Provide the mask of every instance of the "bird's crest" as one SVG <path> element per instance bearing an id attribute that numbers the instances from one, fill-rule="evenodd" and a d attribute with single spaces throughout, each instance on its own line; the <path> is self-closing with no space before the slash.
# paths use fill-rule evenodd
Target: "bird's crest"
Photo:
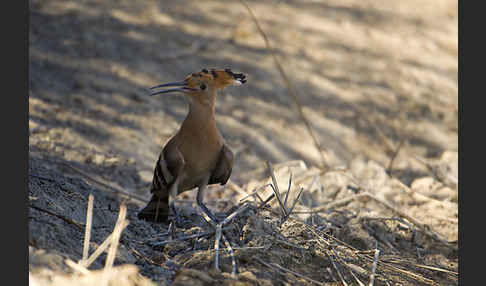
<path id="1" fill-rule="evenodd" d="M 217 89 L 221 89 L 226 87 L 230 85 L 240 85 L 246 82 L 246 75 L 242 73 L 234 73 L 231 69 L 228 68 L 224 69 L 203 69 L 199 72 L 192 73 L 185 78 L 185 82 L 187 83 L 188 87 L 193 87 L 200 86 L 201 83 L 210 84 Z"/>

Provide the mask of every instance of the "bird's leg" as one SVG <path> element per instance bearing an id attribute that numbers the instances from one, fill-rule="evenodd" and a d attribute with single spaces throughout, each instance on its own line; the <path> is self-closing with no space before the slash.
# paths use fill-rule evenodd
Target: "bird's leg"
<path id="1" fill-rule="evenodd" d="M 209 178 L 207 178 L 203 183 L 199 185 L 197 196 L 197 202 L 202 211 L 204 219 L 215 228 L 215 258 L 215 268 L 219 270 L 219 243 L 222 238 L 232 256 L 232 260 L 233 268 L 232 275 L 236 275 L 236 263 L 234 257 L 234 253 L 230 243 L 228 239 L 224 235 L 222 231 L 222 227 L 233 219 L 235 216 L 243 211 L 247 208 L 247 204 L 240 207 L 234 212 L 228 216 L 222 221 L 219 221 L 209 210 L 203 203 L 203 197 Z"/>
<path id="2" fill-rule="evenodd" d="M 175 234 L 174 230 L 177 225 L 178 224 L 182 224 L 182 219 L 178 213 L 175 208 L 175 199 L 178 193 L 178 190 L 182 172 L 180 171 L 174 181 L 170 184 L 169 189 L 169 206 L 171 214 L 170 223 L 168 228 L 169 238 L 172 239 Z"/>
<path id="3" fill-rule="evenodd" d="M 210 178 L 206 178 L 199 186 L 197 194 L 197 198 L 196 198 L 198 206 L 200 207 L 203 213 L 203 216 L 207 222 L 214 226 L 216 226 L 217 225 L 219 221 L 218 220 L 211 212 L 206 206 L 203 202 L 203 198 L 209 179 Z"/>
<path id="4" fill-rule="evenodd" d="M 235 211 L 228 216 L 222 221 L 218 223 L 215 227 L 216 231 L 215 244 L 215 268 L 219 270 L 219 243 L 221 238 L 223 238 L 224 243 L 227 247 L 227 248 L 231 255 L 232 261 L 232 274 L 234 278 L 236 275 L 237 269 L 236 264 L 236 260 L 234 256 L 234 252 L 231 246 L 231 244 L 228 240 L 223 234 L 222 231 L 222 227 L 229 222 L 238 214 L 247 209 L 248 206 L 249 205 L 245 204 L 241 206 Z"/>

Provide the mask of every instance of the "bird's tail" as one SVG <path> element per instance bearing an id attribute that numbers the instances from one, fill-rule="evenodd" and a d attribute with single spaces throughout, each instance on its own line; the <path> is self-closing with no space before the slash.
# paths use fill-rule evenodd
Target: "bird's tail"
<path id="1" fill-rule="evenodd" d="M 167 222 L 169 214 L 169 196 L 162 198 L 154 194 L 149 202 L 146 207 L 141 210 L 138 214 L 138 218 L 148 221 L 155 222 Z"/>

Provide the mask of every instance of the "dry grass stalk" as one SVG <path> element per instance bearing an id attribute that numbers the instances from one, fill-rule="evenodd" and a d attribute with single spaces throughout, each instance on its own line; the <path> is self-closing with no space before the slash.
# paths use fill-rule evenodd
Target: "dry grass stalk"
<path id="1" fill-rule="evenodd" d="M 70 267 L 74 270 L 82 274 L 87 275 L 91 273 L 88 269 L 83 266 L 82 264 L 78 263 L 75 262 L 70 259 L 65 259 L 65 264 Z"/>
<path id="2" fill-rule="evenodd" d="M 329 257 L 334 268 L 338 271 L 338 275 L 340 276 L 341 282 L 345 283 L 342 278 L 336 264 L 333 259 L 328 253 L 330 247 L 331 247 L 331 251 L 336 258 L 340 259 L 332 245 L 334 245 L 333 241 L 346 248 L 350 250 L 360 258 L 365 260 L 373 265 L 373 263 L 376 263 L 375 273 L 378 268 L 381 267 L 381 269 L 385 268 L 393 272 L 398 273 L 410 279 L 429 285 L 438 285 L 436 282 L 419 274 L 400 268 L 383 261 L 379 261 L 376 257 L 376 250 L 364 250 L 366 251 L 359 250 L 344 242 L 328 234 L 324 233 L 322 234 L 330 240 L 329 242 L 323 239 L 311 226 L 305 225 L 308 230 L 318 238 L 317 242 L 323 252 L 325 252 Z M 456 274 L 456 272 L 450 272 L 450 271 L 434 267 L 428 267 L 427 265 L 426 269 L 440 271 L 445 272 L 451 274 Z M 408 265 L 400 265 L 407 269 L 411 266 L 421 267 L 414 264 L 412 265 L 406 264 Z M 349 267 L 343 260 L 341 263 L 346 266 Z M 325 244 L 320 243 L 321 241 Z M 373 257 L 370 255 L 374 254 Z"/>
<path id="3" fill-rule="evenodd" d="M 306 190 L 311 191 L 313 186 L 319 177 L 320 176 L 314 175 L 313 175 L 312 179 L 307 186 Z M 301 193 L 305 189 L 301 188 L 300 192 L 297 197 L 292 206 L 290 209 L 289 213 L 293 213 L 294 208 L 297 202 L 299 201 Z M 289 188 L 290 190 L 290 185 Z"/>
<path id="4" fill-rule="evenodd" d="M 353 272 L 351 268 L 349 267 L 348 266 L 348 270 L 351 275 L 356 281 L 359 285 L 360 286 L 365 286 L 356 276 Z"/>
<path id="5" fill-rule="evenodd" d="M 118 244 L 121 233 L 128 224 L 128 220 L 125 220 L 126 214 L 126 204 L 121 204 L 119 215 L 113 231 L 105 240 L 94 252 L 88 259 L 88 256 L 89 245 L 93 203 L 94 198 L 90 193 L 88 202 L 87 219 L 87 226 L 85 234 L 85 238 L 83 252 L 83 258 L 77 263 L 69 259 L 64 260 L 67 265 L 78 272 L 85 275 L 91 274 L 91 272 L 87 269 L 96 259 L 99 255 L 105 251 L 108 246 L 111 246 L 109 250 L 101 278 L 100 285 L 106 285 L 112 276 L 112 272 L 113 264 L 116 254 Z"/>
<path id="6" fill-rule="evenodd" d="M 299 192 L 290 209 L 288 210 L 287 215 L 282 221 L 281 223 L 284 223 L 289 217 L 292 214 L 295 207 L 300 198 L 301 195 L 305 188 L 301 187 Z"/>
<path id="7" fill-rule="evenodd" d="M 335 207 L 348 203 L 352 201 L 359 201 L 365 198 L 373 200 L 384 206 L 398 215 L 404 218 L 415 225 L 426 235 L 440 242 L 449 248 L 454 249 L 458 248 L 449 243 L 446 238 L 444 238 L 440 235 L 428 229 L 428 226 L 424 225 L 414 218 L 383 200 L 366 191 L 334 202 L 320 207 L 313 208 L 308 211 L 300 211 L 295 213 L 323 212 Z"/>
<path id="8" fill-rule="evenodd" d="M 380 251 L 378 250 L 380 249 L 375 248 L 375 252 L 374 257 L 372 268 L 372 272 L 370 276 L 370 279 L 369 286 L 373 286 L 374 285 L 375 275 L 377 265 Z"/>
<path id="9" fill-rule="evenodd" d="M 364 269 L 356 268 L 358 267 L 354 264 L 348 263 L 338 255 L 338 254 L 333 246 L 331 246 L 331 252 L 333 256 L 335 256 L 337 261 L 342 265 L 346 267 L 353 277 L 358 283 L 359 284 L 364 286 L 362 282 L 354 275 L 354 272 L 356 272 L 362 275 L 366 274 L 368 272 Z"/>
<path id="10" fill-rule="evenodd" d="M 403 138 L 402 139 L 397 147 L 393 153 L 389 163 L 386 169 L 387 173 L 391 176 L 391 172 L 393 167 L 394 162 L 406 140 L 407 139 Z"/>
<path id="11" fill-rule="evenodd" d="M 29 207 L 37 210 L 48 214 L 56 217 L 63 220 L 64 221 L 75 226 L 79 229 L 82 230 L 84 227 L 84 225 L 78 223 L 71 219 L 60 215 L 45 209 L 39 207 L 32 204 L 29 204 Z"/>
<path id="12" fill-rule="evenodd" d="M 98 246 L 98 247 L 86 261 L 85 263 L 85 267 L 89 267 L 110 245 L 112 241 L 113 233 L 109 235 L 102 244 Z M 123 229 L 128 225 L 128 221 L 124 220 L 123 223 L 122 227 Z"/>
<path id="13" fill-rule="evenodd" d="M 387 263 L 382 262 L 378 262 L 378 265 L 384 266 L 386 268 L 404 275 L 414 280 L 430 285 L 439 286 L 439 284 L 432 280 L 424 277 L 420 275 L 394 266 Z"/>
<path id="14" fill-rule="evenodd" d="M 91 181 L 98 185 L 103 187 L 107 190 L 114 193 L 117 193 L 127 198 L 137 200 L 144 203 L 148 203 L 148 200 L 140 196 L 138 196 L 134 194 L 126 192 L 119 188 L 112 186 L 101 181 L 103 179 L 99 178 L 95 178 L 92 176 L 77 168 L 66 163 L 60 163 L 63 165 L 67 167 L 80 175 L 81 175 Z"/>
<path id="15" fill-rule="evenodd" d="M 246 210 L 249 206 L 248 204 L 243 204 L 245 205 L 240 206 L 237 210 L 225 218 L 220 224 L 223 225 L 227 224 L 231 220 L 237 215 L 241 213 Z"/>
<path id="16" fill-rule="evenodd" d="M 257 29 L 264 40 L 267 49 L 271 54 L 276 66 L 284 81 L 291 97 L 296 105 L 298 113 L 312 139 L 315 146 L 320 156 L 321 162 L 321 166 L 324 170 L 329 168 L 324 151 L 313 131 L 313 130 L 309 121 L 304 114 L 302 104 L 301 104 L 296 91 L 289 79 L 276 55 L 273 49 L 267 36 L 261 27 L 258 20 L 247 3 L 243 0 L 240 0 L 240 3 L 246 8 L 257 28 Z"/>
<path id="17" fill-rule="evenodd" d="M 110 234 L 101 245 L 98 246 L 98 247 L 84 263 L 85 267 L 89 267 L 99 256 L 100 255 L 107 249 L 110 244 L 112 240 L 112 234 Z"/>
<path id="18" fill-rule="evenodd" d="M 108 254 L 105 265 L 105 268 L 110 268 L 114 265 L 113 264 L 115 257 L 120 236 L 123 229 L 128 225 L 128 221 L 125 221 L 126 213 L 127 209 L 125 204 L 122 204 L 120 207 L 119 215 L 115 226 L 112 235 L 112 237 Z"/>
<path id="19" fill-rule="evenodd" d="M 84 265 L 84 261 L 88 258 L 89 250 L 90 237 L 91 233 L 92 222 L 93 202 L 94 198 L 92 194 L 90 194 L 88 198 L 88 203 L 86 221 L 85 234 L 84 238 L 83 253 L 81 265 Z"/>
<path id="20" fill-rule="evenodd" d="M 359 277 L 356 277 L 351 269 L 349 269 L 349 274 L 350 272 L 352 277 L 353 275 L 354 281 L 355 279 L 357 283 L 358 281 L 359 286 L 366 286 L 357 278 Z"/>
<path id="21" fill-rule="evenodd" d="M 288 187 L 287 191 L 285 195 L 284 204 L 283 202 L 284 208 L 287 208 L 287 202 L 290 191 L 292 180 L 292 172 L 290 172 Z"/>
<path id="22" fill-rule="evenodd" d="M 347 284 L 337 266 L 333 258 L 332 259 L 332 255 L 328 255 L 330 254 L 326 251 L 326 253 L 330 260 L 333 267 L 336 271 L 343 285 L 347 286 Z M 334 251 L 331 247 L 331 251 L 332 251 L 334 255 L 335 253 Z"/>
<path id="23" fill-rule="evenodd" d="M 109 273 L 112 269 L 117 250 L 119 239 L 124 228 L 128 225 L 128 221 L 125 219 L 127 210 L 126 206 L 123 202 L 120 207 L 119 214 L 116 224 L 112 233 L 112 237 L 110 246 L 106 260 L 101 285 L 106 285 Z"/>
<path id="24" fill-rule="evenodd" d="M 378 126 L 380 126 L 380 123 L 373 119 L 369 116 L 370 112 L 361 107 L 360 105 L 349 102 L 349 104 L 353 107 L 354 111 L 358 114 L 359 118 L 365 121 L 367 126 L 375 130 L 375 131 L 377 135 L 377 139 L 379 139 L 385 148 L 385 154 L 393 153 L 397 149 L 392 142 L 384 133 Z"/>
<path id="25" fill-rule="evenodd" d="M 335 282 L 337 282 L 337 280 L 329 267 L 327 267 L 326 270 L 331 277 L 331 279 Z"/>
<path id="26" fill-rule="evenodd" d="M 35 174 L 33 174 L 29 173 L 29 176 L 32 177 L 37 178 L 43 180 L 45 180 L 51 182 L 56 182 L 56 180 L 54 179 L 39 175 Z"/>
<path id="27" fill-rule="evenodd" d="M 413 266 L 420 268 L 422 268 L 434 271 L 442 272 L 457 276 L 459 275 L 459 273 L 454 271 L 449 270 L 436 267 L 426 265 L 418 264 L 413 264 Z"/>
<path id="28" fill-rule="evenodd" d="M 272 179 L 273 184 L 269 185 L 271 186 L 275 196 L 279 202 L 281 213 L 280 226 L 289 218 L 293 211 L 296 205 L 299 200 L 304 188 L 301 188 L 298 194 L 291 207 L 289 208 L 286 207 L 288 196 L 290 192 L 292 180 L 292 172 L 290 175 L 288 190 L 287 191 L 284 202 L 282 202 L 277 180 L 276 179 L 273 167 L 271 163 L 267 161 L 266 163 L 270 174 Z M 263 206 L 266 204 L 266 201 L 260 205 Z M 309 186 L 310 188 L 314 181 L 314 179 Z M 267 200 L 273 199 L 270 196 Z"/>
<path id="29" fill-rule="evenodd" d="M 270 237 L 276 242 L 281 243 L 288 246 L 299 249 L 304 250 L 306 250 L 306 248 L 299 246 L 290 242 L 286 241 L 276 238 L 273 236 Z"/>
<path id="30" fill-rule="evenodd" d="M 454 247 L 449 244 L 447 240 L 439 235 L 428 229 L 428 226 L 424 225 L 421 223 L 416 219 L 410 216 L 404 212 L 398 209 L 391 205 L 387 202 L 380 199 L 370 193 L 366 192 L 364 194 L 369 198 L 379 203 L 397 214 L 402 217 L 406 219 L 421 229 L 422 232 L 428 236 L 442 243 L 446 246 L 454 249 Z"/>
<path id="31" fill-rule="evenodd" d="M 159 242 L 151 243 L 150 244 L 154 246 L 162 246 L 167 244 L 170 243 L 178 241 L 183 241 L 201 237 L 215 233 L 215 230 L 212 230 L 204 232 L 199 232 L 196 234 L 189 235 L 176 238 L 177 239 L 170 239 Z M 224 231 L 227 228 L 223 228 Z M 147 242 L 142 242 L 145 243 Z"/>
<path id="32" fill-rule="evenodd" d="M 271 185 L 279 204 L 282 213 L 282 217 L 286 217 L 287 215 L 287 211 L 282 201 L 280 196 L 280 192 L 273 168 L 271 163 L 267 161 L 266 162 L 273 184 Z"/>
<path id="33" fill-rule="evenodd" d="M 377 267 L 380 266 L 384 268 L 387 268 L 392 271 L 395 272 L 399 273 L 411 279 L 430 285 L 438 285 L 436 282 L 430 279 L 424 277 L 419 274 L 413 273 L 413 272 L 401 269 L 383 261 L 380 261 L 376 260 L 377 266 Z M 373 253 L 377 253 L 373 251 L 364 251 L 366 252 L 359 251 L 355 251 L 356 254 L 360 257 L 368 261 L 369 262 L 374 263 L 375 259 L 370 257 L 369 254 Z M 410 267 L 408 266 L 404 266 L 408 268 Z M 363 254 L 363 253 L 367 253 L 368 254 Z"/>
<path id="34" fill-rule="evenodd" d="M 411 279 L 430 285 L 438 286 L 439 284 L 432 280 L 424 277 L 422 275 L 406 270 L 396 267 L 388 263 L 383 262 L 378 260 L 377 265 L 378 266 L 382 266 L 383 268 L 387 268 L 392 271 L 395 272 L 399 273 Z M 370 261 L 374 261 L 374 259 L 372 259 L 367 256 L 362 256 L 365 258 Z M 404 266 L 407 267 L 408 269 L 408 266 Z"/>
<path id="35" fill-rule="evenodd" d="M 262 209 L 264 207 L 272 200 L 273 200 L 274 197 L 275 199 L 275 193 L 272 193 L 269 197 L 262 202 L 258 207 L 258 209 Z"/>
<path id="36" fill-rule="evenodd" d="M 142 259 L 146 262 L 153 265 L 160 266 L 163 264 L 159 262 L 157 262 L 147 257 L 134 248 L 130 248 L 130 249 L 134 255 L 140 259 Z"/>

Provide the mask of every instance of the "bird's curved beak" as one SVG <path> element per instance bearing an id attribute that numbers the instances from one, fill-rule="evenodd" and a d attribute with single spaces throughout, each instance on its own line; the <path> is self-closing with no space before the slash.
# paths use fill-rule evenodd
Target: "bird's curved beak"
<path id="1" fill-rule="evenodd" d="M 163 90 L 155 91 L 151 93 L 152 96 L 155 95 L 166 93 L 179 92 L 188 93 L 186 92 L 194 91 L 194 89 L 187 87 L 187 83 L 183 81 L 181 82 L 175 82 L 158 85 L 150 88 L 152 90 L 159 88 L 170 87 L 177 87 L 175 88 L 165 89 Z"/>

